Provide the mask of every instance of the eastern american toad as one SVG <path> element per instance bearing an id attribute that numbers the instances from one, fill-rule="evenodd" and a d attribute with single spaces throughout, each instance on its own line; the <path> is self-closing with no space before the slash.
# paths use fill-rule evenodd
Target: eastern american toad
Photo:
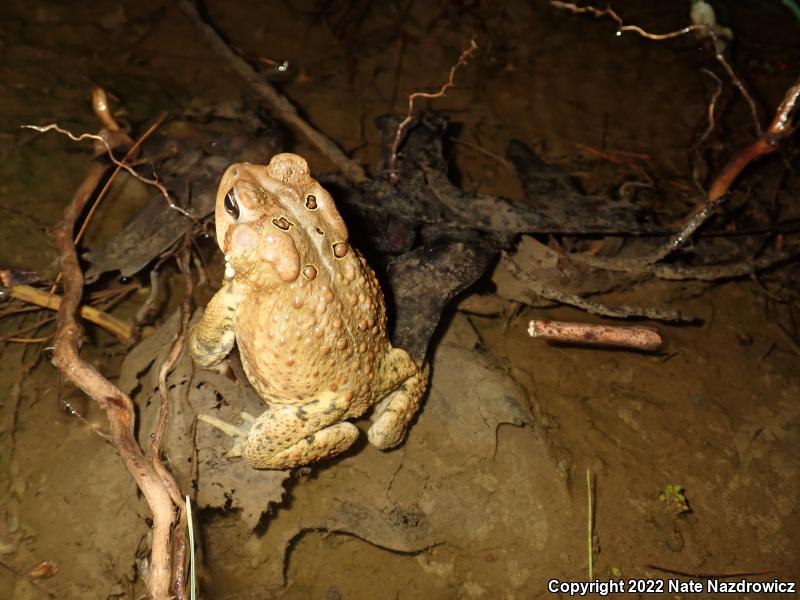
<path id="1" fill-rule="evenodd" d="M 428 383 L 428 366 L 418 366 L 404 350 L 392 347 L 388 339 L 384 299 L 375 275 L 360 253 L 349 245 L 347 229 L 331 197 L 310 174 L 306 161 L 297 155 L 287 153 L 275 155 L 267 166 L 245 163 L 230 165 L 220 181 L 215 212 L 217 241 L 227 260 L 223 285 L 210 301 L 201 319 L 191 328 L 188 347 L 195 361 L 204 368 L 219 366 L 237 342 L 246 376 L 267 406 L 258 418 L 243 413 L 244 425 L 240 428 L 204 414 L 201 418 L 237 438 L 231 455 L 243 455 L 255 468 L 288 469 L 338 454 L 352 445 L 360 433 L 348 419 L 357 418 L 373 405 L 378 404 L 367 439 L 378 448 L 388 449 L 400 444 Z"/>

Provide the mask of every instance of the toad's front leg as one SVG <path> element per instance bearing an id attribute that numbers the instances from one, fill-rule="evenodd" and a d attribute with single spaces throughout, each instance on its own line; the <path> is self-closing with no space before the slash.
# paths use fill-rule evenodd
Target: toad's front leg
<path id="1" fill-rule="evenodd" d="M 213 417 L 201 415 L 200 419 L 218 428 L 235 438 L 234 446 L 230 454 L 243 456 L 253 467 L 265 469 L 290 469 L 340 454 L 352 445 L 358 437 L 359 431 L 351 422 L 341 421 L 348 408 L 348 403 L 341 393 L 327 392 L 298 404 L 271 404 L 257 419 L 243 412 L 244 423 L 242 427 L 236 427 Z"/>
<path id="2" fill-rule="evenodd" d="M 188 351 L 197 364 L 205 368 L 212 368 L 220 365 L 231 350 L 235 341 L 233 321 L 236 310 L 241 300 L 241 295 L 231 281 L 226 281 L 208 303 L 202 316 L 196 324 L 190 330 L 188 341 Z"/>

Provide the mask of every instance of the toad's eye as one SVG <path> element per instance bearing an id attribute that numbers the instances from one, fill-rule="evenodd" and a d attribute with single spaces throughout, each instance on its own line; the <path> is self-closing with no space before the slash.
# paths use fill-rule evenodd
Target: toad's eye
<path id="1" fill-rule="evenodd" d="M 237 221 L 240 215 L 240 210 L 238 202 L 238 195 L 235 188 L 231 188 L 226 194 L 224 200 L 224 206 L 226 211 Z"/>

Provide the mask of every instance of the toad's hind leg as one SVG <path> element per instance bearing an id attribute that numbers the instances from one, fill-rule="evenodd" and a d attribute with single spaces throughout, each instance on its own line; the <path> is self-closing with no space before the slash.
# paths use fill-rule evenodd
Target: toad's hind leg
<path id="1" fill-rule="evenodd" d="M 428 381 L 429 367 L 426 365 L 409 377 L 394 391 L 385 398 L 376 408 L 376 416 L 372 425 L 368 431 L 368 438 L 371 444 L 383 450 L 393 448 L 403 441 L 409 424 L 417 412 Z"/>
<path id="2" fill-rule="evenodd" d="M 355 442 L 359 435 L 359 431 L 356 426 L 347 421 L 343 421 L 309 434 L 288 447 L 277 452 L 268 451 L 263 453 L 262 438 L 253 443 L 250 437 L 244 448 L 244 456 L 255 468 L 274 469 L 290 469 L 311 463 L 326 458 L 338 455 L 346 450 Z"/>
<path id="3" fill-rule="evenodd" d="M 297 467 L 339 454 L 351 446 L 359 435 L 358 429 L 351 423 L 341 420 L 348 408 L 347 402 L 341 395 L 330 392 L 297 404 L 272 404 L 257 418 L 248 417 L 242 430 L 226 424 L 215 423 L 216 419 L 203 419 L 240 440 L 234 446 L 234 454 L 241 454 L 254 468 L 271 469 L 288 469 Z"/>

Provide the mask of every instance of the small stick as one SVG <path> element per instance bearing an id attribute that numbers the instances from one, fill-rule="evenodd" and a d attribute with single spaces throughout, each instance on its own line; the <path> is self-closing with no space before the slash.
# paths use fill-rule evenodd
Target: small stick
<path id="1" fill-rule="evenodd" d="M 137 325 L 141 325 L 154 314 L 157 308 L 156 303 L 161 287 L 159 277 L 159 269 L 161 262 L 160 260 L 149 273 L 150 285 L 150 290 L 147 298 L 136 313 L 134 317 L 134 321 Z"/>
<path id="2" fill-rule="evenodd" d="M 173 589 L 177 600 L 183 600 L 185 584 L 186 536 L 187 516 L 183 508 L 183 498 L 176 482 L 162 461 L 160 444 L 167 427 L 167 423 L 170 410 L 168 384 L 167 379 L 168 375 L 184 352 L 186 335 L 191 314 L 191 304 L 193 285 L 190 268 L 191 242 L 191 232 L 186 232 L 181 250 L 174 256 L 185 281 L 185 292 L 180 306 L 181 315 L 180 328 L 158 372 L 158 386 L 160 402 L 158 421 L 152 433 L 148 454 L 153 468 L 160 476 L 164 486 L 168 491 L 176 507 L 180 511 L 178 524 L 173 531 L 173 543 L 175 547 L 175 555 L 173 581 Z"/>
<path id="3" fill-rule="evenodd" d="M 662 338 L 655 329 L 637 326 L 631 327 L 613 326 L 544 320 L 530 320 L 528 327 L 528 334 L 533 337 L 559 341 L 574 342 L 582 344 L 627 347 L 645 350 L 657 350 L 662 344 Z"/>
<path id="4" fill-rule="evenodd" d="M 735 87 L 737 88 L 747 103 L 750 109 L 756 133 L 759 137 L 763 135 L 763 130 L 755 101 L 748 91 L 741 79 L 738 76 L 724 56 L 724 47 L 718 36 L 715 34 L 713 29 L 709 28 L 707 32 L 713 44 L 715 52 L 715 58 L 722 66 L 727 73 Z"/>
<path id="5" fill-rule="evenodd" d="M 453 137 L 449 139 L 457 144 L 459 144 L 472 149 L 490 158 L 494 159 L 510 171 L 514 171 L 514 167 L 512 163 L 499 155 L 473 143 Z"/>
<path id="6" fill-rule="evenodd" d="M 315 129 L 299 115 L 295 106 L 257 73 L 253 67 L 233 51 L 211 26 L 204 21 L 198 12 L 194 2 L 187 0 L 180 0 L 179 6 L 219 56 L 226 61 L 229 67 L 245 80 L 252 90 L 267 102 L 278 118 L 298 131 L 340 170 L 351 183 L 359 183 L 367 180 L 367 176 L 363 168 L 356 162 L 348 158 L 340 148 L 329 138 Z"/>
<path id="7" fill-rule="evenodd" d="M 28 344 L 47 341 L 52 335 L 41 337 L 22 337 L 22 335 L 31 332 L 35 332 L 49 323 L 55 320 L 55 317 L 46 317 L 30 325 L 26 326 L 12 333 L 0 337 L 0 343 L 4 342 Z"/>
<path id="8" fill-rule="evenodd" d="M 417 98 L 425 98 L 432 99 L 439 98 L 445 95 L 448 89 L 454 85 L 454 77 L 457 70 L 468 61 L 478 48 L 477 44 L 473 37 L 469 43 L 468 47 L 463 50 L 457 61 L 450 69 L 447 81 L 441 86 L 437 92 L 414 92 L 408 96 L 408 106 L 406 115 L 397 128 L 391 149 L 391 153 L 388 168 L 392 185 L 396 186 L 398 182 L 397 161 L 397 154 L 405 131 L 413 120 L 414 102 Z"/>
<path id="9" fill-rule="evenodd" d="M 526 285 L 530 292 L 540 297 L 557 302 L 575 307 L 593 314 L 615 318 L 642 317 L 655 320 L 676 321 L 690 321 L 695 319 L 691 316 L 684 314 L 679 311 L 673 311 L 633 306 L 611 306 L 559 289 L 545 286 L 529 273 L 519 266 L 514 260 L 510 259 L 504 263 L 509 272 Z"/>
<path id="10" fill-rule="evenodd" d="M 80 309 L 80 315 L 87 320 L 107 330 L 116 336 L 123 342 L 129 342 L 133 337 L 133 326 L 130 324 L 91 306 L 83 305 Z M 61 296 L 47 293 L 27 285 L 16 285 L 9 290 L 11 296 L 18 300 L 53 310 L 59 310 L 61 303 Z"/>
<path id="11" fill-rule="evenodd" d="M 744 577 L 760 576 L 775 573 L 775 570 L 748 570 L 728 572 L 723 571 L 718 573 L 704 572 L 698 572 L 666 567 L 654 564 L 644 564 L 646 568 L 652 569 L 663 572 L 698 579 L 710 579 L 721 578 Z"/>
<path id="12" fill-rule="evenodd" d="M 711 265 L 691 266 L 682 266 L 677 264 L 661 263 L 652 266 L 652 273 L 660 279 L 671 280 L 684 280 L 715 281 L 723 279 L 729 279 L 751 275 L 789 261 L 800 256 L 800 247 L 795 247 L 778 253 L 747 259 L 737 262 Z"/>
<path id="13" fill-rule="evenodd" d="M 722 81 L 718 76 L 708 69 L 702 67 L 700 71 L 714 79 L 717 85 L 707 108 L 708 121 L 708 125 L 706 129 L 698 139 L 696 145 L 702 144 L 710 135 L 716 127 L 716 122 L 715 115 L 717 102 L 722 92 Z"/>
<path id="14" fill-rule="evenodd" d="M 120 128 L 113 115 L 110 109 L 107 95 L 105 91 L 102 87 L 96 86 L 92 91 L 92 106 L 96 116 L 100 121 L 104 129 L 114 132 L 119 132 Z"/>
<path id="15" fill-rule="evenodd" d="M 572 145 L 585 153 L 598 158 L 619 164 L 626 164 L 630 159 L 646 161 L 651 161 L 652 157 L 648 154 L 618 150 L 601 150 L 573 141 Z"/>
<path id="16" fill-rule="evenodd" d="M 716 126 L 716 120 L 715 115 L 717 102 L 722 93 L 723 87 L 722 80 L 710 70 L 702 67 L 701 71 L 716 81 L 716 88 L 710 100 L 707 108 L 708 124 L 705 130 L 699 138 L 692 144 L 691 148 L 694 160 L 692 165 L 693 171 L 693 180 L 697 189 L 702 193 L 706 193 L 700 180 L 700 170 L 703 159 L 700 148 L 713 132 Z"/>

